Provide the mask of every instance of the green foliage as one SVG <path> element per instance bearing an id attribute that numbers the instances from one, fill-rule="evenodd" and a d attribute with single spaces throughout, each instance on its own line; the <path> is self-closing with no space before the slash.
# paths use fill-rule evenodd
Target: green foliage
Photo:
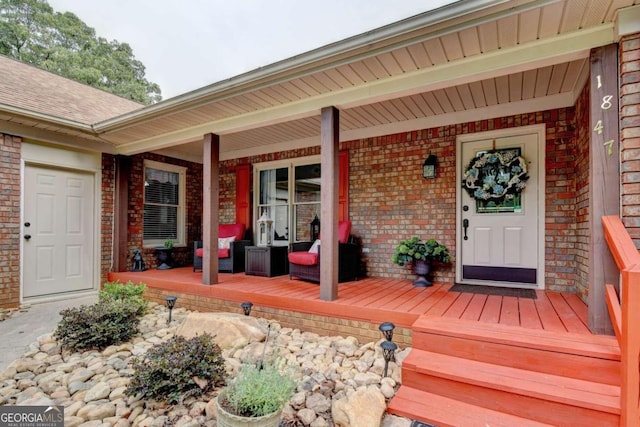
<path id="1" fill-rule="evenodd" d="M 125 342 L 138 332 L 139 317 L 137 313 L 138 307 L 126 301 L 120 300 L 114 300 L 97 303 L 93 305 L 70 308 L 61 311 L 62 318 L 53 335 L 66 347 L 76 351 L 88 349 L 102 349 L 108 346 Z"/>
<path id="2" fill-rule="evenodd" d="M 401 266 L 411 263 L 415 260 L 424 260 L 428 262 L 438 261 L 439 262 L 450 262 L 450 255 L 446 246 L 443 245 L 434 239 L 430 239 L 423 243 L 417 236 L 410 239 L 402 240 L 396 248 L 394 253 L 391 258 L 392 262 Z"/>
<path id="3" fill-rule="evenodd" d="M 175 336 L 168 341 L 157 345 L 149 349 L 144 357 L 135 359 L 133 367 L 135 372 L 126 393 L 134 395 L 140 393 L 147 398 L 174 403 L 179 402 L 187 396 L 203 394 L 224 383 L 225 370 L 224 361 L 220 347 L 215 343 L 210 335 L 204 334 L 188 340 L 180 336 Z"/>
<path id="4" fill-rule="evenodd" d="M 161 93 L 158 85 L 145 79 L 145 66 L 136 59 L 130 46 L 115 40 L 109 41 L 101 37 L 97 37 L 94 29 L 88 26 L 74 14 L 69 12 L 55 12 L 45 0 L 0 0 L 0 53 L 66 77 L 141 103 L 149 104 L 161 101 Z"/>
<path id="5" fill-rule="evenodd" d="M 254 365 L 243 365 L 237 377 L 229 383 L 223 394 L 223 406 L 230 412 L 240 416 L 253 417 L 263 416 L 274 412 L 282 408 L 290 399 L 296 388 L 296 382 L 291 371 L 282 371 L 276 362 L 265 363 L 261 368 Z"/>
<path id="6" fill-rule="evenodd" d="M 164 242 L 164 247 L 168 249 L 172 249 L 174 246 L 174 241 L 170 239 L 169 239 Z"/>
<path id="7" fill-rule="evenodd" d="M 129 281 L 125 284 L 118 282 L 106 282 L 99 294 L 99 302 L 118 301 L 125 301 L 137 307 L 136 312 L 138 316 L 142 316 L 147 313 L 148 302 L 144 297 L 144 293 L 147 285 L 141 284 L 136 285 Z"/>

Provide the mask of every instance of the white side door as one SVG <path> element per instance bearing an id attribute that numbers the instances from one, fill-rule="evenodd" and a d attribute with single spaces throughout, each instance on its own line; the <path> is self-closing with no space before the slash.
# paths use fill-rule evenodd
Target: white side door
<path id="1" fill-rule="evenodd" d="M 461 283 L 537 288 L 543 286 L 543 259 L 541 248 L 543 241 L 541 234 L 544 229 L 544 211 L 540 209 L 541 197 L 539 190 L 540 177 L 539 176 L 540 146 L 544 144 L 539 133 L 530 133 L 513 136 L 506 136 L 465 142 L 461 143 L 461 167 L 463 171 L 474 157 L 485 152 L 495 150 L 500 153 L 515 152 L 526 160 L 529 178 L 523 191 L 512 202 L 490 203 L 479 201 L 469 195 L 464 189 L 460 189 L 459 206 L 459 247 L 462 251 L 457 261 L 457 281 Z"/>
<path id="2" fill-rule="evenodd" d="M 37 297 L 93 289 L 95 257 L 94 250 L 94 213 L 95 199 L 94 175 L 67 170 L 28 165 L 25 168 L 24 185 L 24 215 L 22 230 L 24 254 L 23 265 L 23 298 Z"/>

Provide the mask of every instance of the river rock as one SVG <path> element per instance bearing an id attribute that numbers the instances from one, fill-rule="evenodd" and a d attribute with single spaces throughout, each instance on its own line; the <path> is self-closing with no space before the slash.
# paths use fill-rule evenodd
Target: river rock
<path id="1" fill-rule="evenodd" d="M 264 340 L 266 336 L 266 329 L 263 323 L 259 322 L 255 317 L 244 316 L 236 313 L 190 313 L 187 317 L 182 325 L 177 329 L 176 334 L 188 338 L 207 333 L 214 335 L 214 340 L 222 349 L 226 349 L 243 347 L 252 342 L 260 342 Z"/>
<path id="2" fill-rule="evenodd" d="M 381 392 L 375 388 L 357 389 L 351 396 L 333 402 L 332 409 L 332 415 L 334 423 L 338 426 L 343 427 L 378 427 L 381 423 L 382 416 L 386 409 L 386 404 L 385 399 Z"/>

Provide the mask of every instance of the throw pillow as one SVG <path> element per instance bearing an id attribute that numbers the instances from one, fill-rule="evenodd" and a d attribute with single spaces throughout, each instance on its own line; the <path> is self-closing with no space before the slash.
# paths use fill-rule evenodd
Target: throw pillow
<path id="1" fill-rule="evenodd" d="M 308 252 L 311 253 L 318 253 L 320 244 L 320 240 L 318 238 L 317 241 L 316 239 Z"/>
<path id="2" fill-rule="evenodd" d="M 235 241 L 235 236 L 230 236 L 232 237 L 220 238 L 218 240 L 218 248 L 221 249 L 230 249 L 230 243 L 234 241 Z"/>

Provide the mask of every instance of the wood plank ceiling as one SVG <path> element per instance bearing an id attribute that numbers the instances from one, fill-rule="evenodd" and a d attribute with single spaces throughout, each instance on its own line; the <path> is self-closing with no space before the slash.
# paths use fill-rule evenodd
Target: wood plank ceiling
<path id="1" fill-rule="evenodd" d="M 454 64 L 458 61 L 496 52 L 613 21 L 618 8 L 634 5 L 640 0 L 560 0 L 541 3 L 540 7 L 527 7 L 527 1 L 514 1 L 522 7 L 495 17 L 470 14 L 467 23 L 458 26 L 456 31 L 447 31 L 444 24 L 438 25 L 396 46 L 371 46 L 354 60 L 337 58 L 335 62 L 309 71 L 301 70 L 298 75 L 259 85 L 245 92 L 208 98 L 184 108 L 104 133 L 100 136 L 118 146 L 222 120 L 275 108 L 351 88 L 363 86 L 417 71 Z M 341 131 L 344 132 L 448 114 L 453 114 L 523 101 L 541 99 L 555 95 L 577 93 L 586 81 L 589 67 L 586 57 L 537 68 L 528 69 L 462 84 L 390 97 L 353 106 L 341 107 Z M 277 145 L 287 141 L 314 139 L 319 135 L 319 116 L 294 118 L 289 121 L 232 133 L 222 133 L 222 151 L 250 149 L 261 146 Z M 183 154 L 200 155 L 200 142 L 177 147 Z"/>

